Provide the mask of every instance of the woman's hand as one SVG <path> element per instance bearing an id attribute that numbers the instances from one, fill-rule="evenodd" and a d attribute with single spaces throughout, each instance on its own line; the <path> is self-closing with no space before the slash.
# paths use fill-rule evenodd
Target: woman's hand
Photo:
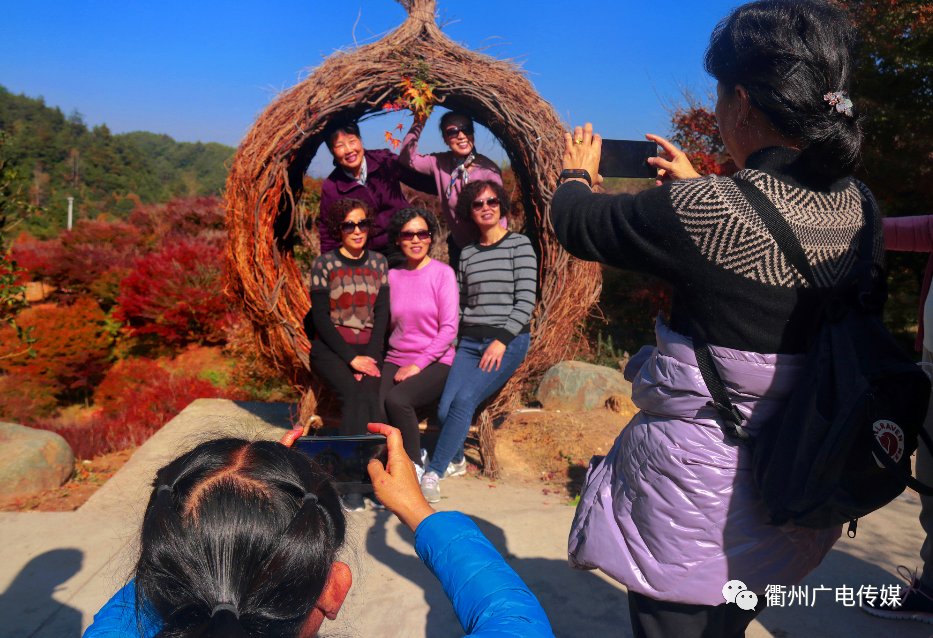
<path id="1" fill-rule="evenodd" d="M 659 187 L 665 181 L 670 181 L 696 178 L 701 177 L 694 168 L 686 154 L 665 138 L 652 134 L 646 134 L 647 139 L 653 141 L 662 147 L 662 152 L 659 156 L 646 160 L 649 164 L 658 168 L 658 178 L 656 183 Z"/>
<path id="2" fill-rule="evenodd" d="M 421 368 L 416 365 L 412 364 L 399 368 L 394 377 L 395 383 L 400 383 L 407 379 L 416 375 L 421 372 Z"/>
<path id="3" fill-rule="evenodd" d="M 592 186 L 597 186 L 603 179 L 598 173 L 601 150 L 601 137 L 593 132 L 591 123 L 587 123 L 582 127 L 577 126 L 572 133 L 564 133 L 565 146 L 562 164 L 563 169 L 583 169 L 588 172 L 592 180 Z"/>
<path id="4" fill-rule="evenodd" d="M 358 355 L 350 361 L 350 367 L 355 371 L 362 374 L 374 377 L 380 377 L 381 373 L 378 367 L 376 360 L 371 357 L 362 355 Z"/>
<path id="5" fill-rule="evenodd" d="M 479 363 L 479 368 L 485 372 L 490 372 L 494 369 L 499 370 L 503 356 L 506 350 L 506 345 L 498 340 L 493 340 L 487 347 L 484 352 Z"/>
<path id="6" fill-rule="evenodd" d="M 421 521 L 435 512 L 422 495 L 413 464 L 404 450 L 401 433 L 398 429 L 382 423 L 370 423 L 366 426 L 370 432 L 385 435 L 387 439 L 388 459 L 385 468 L 377 458 L 370 461 L 367 468 L 377 499 L 414 532 Z"/>

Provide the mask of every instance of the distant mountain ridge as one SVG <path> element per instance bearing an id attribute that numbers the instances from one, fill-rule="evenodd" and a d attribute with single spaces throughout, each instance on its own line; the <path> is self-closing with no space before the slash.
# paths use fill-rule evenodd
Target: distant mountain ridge
<path id="1" fill-rule="evenodd" d="M 112 134 L 105 124 L 89 128 L 77 112 L 65 116 L 59 108 L 47 106 L 43 99 L 13 94 L 0 85 L 0 155 L 16 175 L 28 200 L 37 210 L 26 217 L 25 229 L 40 237 L 52 236 L 65 226 L 68 196 L 74 196 L 75 216 L 92 217 L 105 213 L 122 219 L 138 202 L 149 203 L 166 202 L 174 197 L 220 194 L 224 186 L 229 163 L 236 149 L 222 144 L 177 142 L 167 135 L 144 132 Z"/>

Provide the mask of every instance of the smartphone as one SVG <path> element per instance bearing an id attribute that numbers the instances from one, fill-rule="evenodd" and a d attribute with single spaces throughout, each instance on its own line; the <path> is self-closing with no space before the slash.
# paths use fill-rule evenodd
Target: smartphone
<path id="1" fill-rule="evenodd" d="M 310 457 L 332 478 L 340 494 L 358 493 L 365 494 L 374 492 L 367 470 L 370 459 L 377 458 L 385 465 L 387 461 L 386 437 L 379 434 L 345 436 L 304 436 L 297 439 L 292 447 Z"/>
<path id="2" fill-rule="evenodd" d="M 655 178 L 657 174 L 657 169 L 646 162 L 648 158 L 657 156 L 657 144 L 652 141 L 642 141 L 603 139 L 602 142 L 599 172 L 603 177 Z"/>

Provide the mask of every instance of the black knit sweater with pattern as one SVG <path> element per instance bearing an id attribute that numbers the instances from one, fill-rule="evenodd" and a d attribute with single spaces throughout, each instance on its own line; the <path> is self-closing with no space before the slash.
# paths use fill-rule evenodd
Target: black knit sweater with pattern
<path id="1" fill-rule="evenodd" d="M 552 200 L 551 220 L 560 243 L 575 257 L 654 275 L 670 283 L 674 289 L 670 325 L 675 331 L 691 335 L 690 319 L 710 344 L 763 353 L 798 353 L 806 350 L 808 333 L 820 303 L 820 292 L 812 290 L 779 250 L 769 232 L 731 178 L 712 176 L 676 182 L 633 195 L 596 194 L 580 182 L 568 182 L 558 188 Z M 789 223 L 805 252 L 821 287 L 838 283 L 856 262 L 857 234 L 863 225 L 862 201 L 867 201 L 874 224 L 874 260 L 881 265 L 884 250 L 876 204 L 866 186 L 849 177 L 820 186 L 797 169 L 797 151 L 774 147 L 752 153 L 739 176 L 752 182 L 765 193 Z"/>

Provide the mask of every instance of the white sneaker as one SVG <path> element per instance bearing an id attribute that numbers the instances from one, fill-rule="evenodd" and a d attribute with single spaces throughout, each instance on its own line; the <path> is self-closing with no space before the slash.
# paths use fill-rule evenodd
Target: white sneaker
<path id="1" fill-rule="evenodd" d="M 420 483 L 422 494 L 429 503 L 435 503 L 439 501 L 441 497 L 440 493 L 439 484 L 440 478 L 436 472 L 427 471 L 423 476 Z"/>
<path id="2" fill-rule="evenodd" d="M 413 463 L 413 464 L 416 474 L 417 479 L 419 483 L 420 484 L 425 472 L 424 467 L 418 465 Z"/>
<path id="3" fill-rule="evenodd" d="M 444 474 L 444 478 L 462 476 L 467 473 L 467 462 L 465 458 L 458 463 L 451 462 L 446 469 Z"/>
<path id="4" fill-rule="evenodd" d="M 420 450 L 420 458 L 422 462 L 422 467 L 427 467 L 429 462 L 429 458 L 428 451 L 422 447 Z"/>

